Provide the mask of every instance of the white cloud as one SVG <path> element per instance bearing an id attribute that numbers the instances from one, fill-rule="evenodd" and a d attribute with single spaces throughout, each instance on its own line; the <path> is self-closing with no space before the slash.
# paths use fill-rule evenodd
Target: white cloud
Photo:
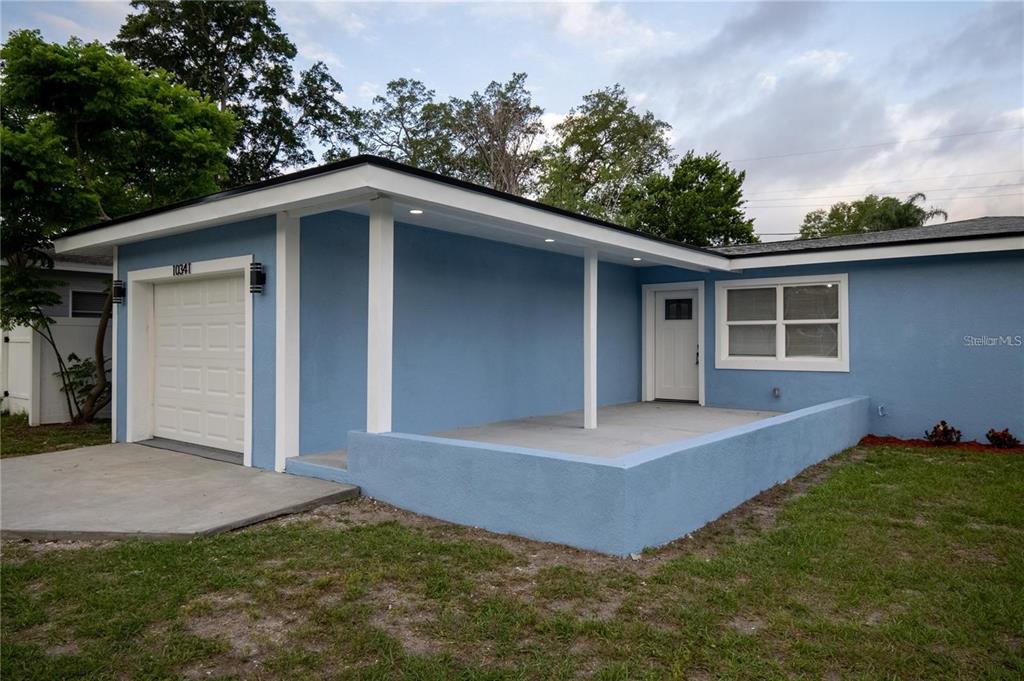
<path id="1" fill-rule="evenodd" d="M 365 81 L 359 85 L 357 89 L 357 96 L 361 99 L 363 99 L 369 102 L 380 93 L 380 85 Z"/>
<path id="2" fill-rule="evenodd" d="M 759 85 L 762 90 L 770 92 L 774 90 L 778 82 L 778 77 L 775 73 L 764 71 L 757 75 L 757 80 Z"/>
<path id="3" fill-rule="evenodd" d="M 815 49 L 804 52 L 788 60 L 788 65 L 801 69 L 806 69 L 825 77 L 832 77 L 839 73 L 850 59 L 851 55 L 843 51 L 829 50 L 819 50 Z"/>
<path id="4" fill-rule="evenodd" d="M 630 56 L 639 55 L 651 56 L 674 48 L 677 44 L 677 36 L 671 31 L 650 25 L 636 18 L 623 5 L 594 3 L 567 2 L 563 3 L 486 3 L 475 6 L 471 11 L 479 17 L 488 20 L 510 21 L 521 20 L 548 27 L 556 34 L 574 46 L 593 52 L 596 57 L 605 61 L 618 61 Z"/>

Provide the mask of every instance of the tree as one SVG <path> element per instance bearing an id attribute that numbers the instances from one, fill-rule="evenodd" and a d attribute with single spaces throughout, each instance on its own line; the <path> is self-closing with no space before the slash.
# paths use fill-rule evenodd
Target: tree
<path id="1" fill-rule="evenodd" d="M 53 348 L 67 389 L 67 372 L 43 309 L 59 300 L 45 271 L 52 268 L 50 236 L 61 231 L 215 191 L 226 172 L 227 152 L 235 131 L 234 117 L 163 74 L 146 72 L 97 43 L 84 44 L 74 38 L 65 45 L 44 43 L 38 32 L 16 31 L 0 49 L 3 76 L 0 91 L 4 106 L 0 114 L 0 190 L 2 194 L 0 243 L 6 263 L 0 274 L 4 303 L 0 311 L 0 326 L 28 325 L 40 334 Z M 89 420 L 106 403 L 97 395 L 79 396 L 66 389 L 72 420 Z M 106 389 L 102 343 L 98 343 L 96 393 Z M 100 334 L 109 315 L 109 303 L 100 324 Z"/>
<path id="2" fill-rule="evenodd" d="M 940 215 L 944 220 L 949 217 L 945 210 L 934 208 L 926 209 L 916 204 L 927 199 L 924 193 L 916 193 L 901 201 L 893 197 L 880 197 L 873 194 L 852 202 L 841 202 L 833 204 L 828 210 L 820 209 L 807 213 L 801 227 L 799 239 L 807 239 L 923 226 L 928 221 Z"/>
<path id="3" fill-rule="evenodd" d="M 476 91 L 467 99 L 451 99 L 452 118 L 451 133 L 455 142 L 462 148 L 462 157 L 457 167 L 458 175 L 470 181 L 485 185 L 501 191 L 522 195 L 530 193 L 534 187 L 542 156 L 535 143 L 544 130 L 541 118 L 543 110 L 532 102 L 532 98 L 525 86 L 526 73 L 515 73 L 507 83 L 491 82 L 483 92 Z"/>
<path id="4" fill-rule="evenodd" d="M 622 195 L 628 186 L 639 183 L 653 173 L 660 170 L 670 161 L 671 153 L 665 134 L 671 129 L 668 123 L 657 119 L 651 112 L 639 113 L 630 105 L 623 86 L 617 85 L 586 94 L 581 106 L 572 110 L 564 120 L 554 127 L 555 142 L 546 146 L 544 167 L 541 175 L 542 201 L 569 210 L 609 220 L 619 219 Z"/>
<path id="5" fill-rule="evenodd" d="M 210 98 L 222 110 L 232 111 L 240 123 L 231 153 L 230 182 L 237 185 L 265 179 L 292 167 L 309 165 L 317 159 L 307 145 L 312 139 L 334 149 L 333 156 L 343 156 L 342 146 L 348 142 L 348 110 L 340 103 L 341 87 L 321 61 L 295 79 L 292 64 L 297 49 L 276 23 L 275 12 L 264 1 L 226 0 L 215 2 L 168 2 L 164 0 L 133 0 L 132 7 L 140 12 L 128 16 L 112 46 L 146 69 L 162 68 L 175 75 L 180 83 Z"/>
<path id="6" fill-rule="evenodd" d="M 444 174 L 458 173 L 457 161 L 461 155 L 451 135 L 452 109 L 451 104 L 434 101 L 435 93 L 418 80 L 401 78 L 388 82 L 385 94 L 374 97 L 373 108 L 353 110 L 353 139 L 358 152 L 374 154 L 420 168 Z"/>
<path id="7" fill-rule="evenodd" d="M 742 187 L 746 172 L 733 170 L 716 152 L 697 157 L 691 149 L 677 164 L 670 175 L 652 174 L 641 183 L 627 188 L 623 194 L 622 208 L 623 222 L 626 226 L 657 236 L 700 246 L 717 246 L 757 242 L 753 229 L 753 220 L 746 218 L 743 210 Z"/>

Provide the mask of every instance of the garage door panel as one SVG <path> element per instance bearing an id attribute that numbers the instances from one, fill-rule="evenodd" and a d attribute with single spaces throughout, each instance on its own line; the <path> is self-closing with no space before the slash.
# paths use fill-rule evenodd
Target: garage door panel
<path id="1" fill-rule="evenodd" d="M 206 349 L 212 352 L 230 351 L 232 347 L 230 335 L 230 326 L 227 324 L 211 324 L 206 327 Z"/>
<path id="2" fill-rule="evenodd" d="M 154 297 L 156 322 L 159 332 L 156 353 L 156 434 L 163 437 L 236 451 L 243 450 L 245 391 L 247 387 L 244 368 L 245 347 L 247 339 L 244 310 L 244 289 L 242 277 L 237 275 L 229 278 L 199 279 L 157 285 Z"/>

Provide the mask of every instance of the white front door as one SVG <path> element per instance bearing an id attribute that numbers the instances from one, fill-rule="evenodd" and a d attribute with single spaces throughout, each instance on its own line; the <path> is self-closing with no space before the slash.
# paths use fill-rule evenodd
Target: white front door
<path id="1" fill-rule="evenodd" d="M 686 400 L 697 401 L 699 396 L 699 378 L 698 297 L 695 291 L 656 291 L 655 299 L 655 399 Z"/>
<path id="2" fill-rule="evenodd" d="M 189 279 L 155 284 L 153 294 L 155 327 L 153 412 L 154 416 L 154 436 L 239 452 L 244 449 L 245 407 L 245 344 L 247 339 L 244 302 L 245 290 L 243 277 L 236 274 L 231 276 Z"/>

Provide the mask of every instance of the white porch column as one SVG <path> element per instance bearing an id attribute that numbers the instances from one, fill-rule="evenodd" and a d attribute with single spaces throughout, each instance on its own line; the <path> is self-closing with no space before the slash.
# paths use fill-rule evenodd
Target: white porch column
<path id="1" fill-rule="evenodd" d="M 598 260 L 596 250 L 588 248 L 584 260 L 584 373 L 584 429 L 597 429 L 597 306 Z"/>
<path id="2" fill-rule="evenodd" d="M 299 455 L 299 417 L 300 397 L 299 393 L 300 351 L 300 255 L 300 219 L 282 212 L 277 214 L 276 231 L 276 256 L 274 282 L 276 302 L 275 365 L 276 369 L 275 420 L 275 470 L 284 471 L 286 458 Z"/>
<path id="3" fill-rule="evenodd" d="M 391 198 L 379 197 L 370 202 L 369 240 L 367 383 L 367 432 L 372 433 L 390 432 L 392 428 L 392 380 L 394 253 L 394 222 Z"/>
<path id="4" fill-rule="evenodd" d="M 119 320 L 119 309 L 121 305 L 117 303 L 112 303 L 110 324 L 111 332 L 111 398 L 110 402 L 111 416 L 111 443 L 117 443 L 118 423 L 118 388 L 119 362 L 118 354 L 119 346 L 118 338 Z M 118 256 L 118 246 L 114 245 L 112 249 L 112 275 L 110 285 L 113 286 L 113 280 L 119 279 Z"/>

